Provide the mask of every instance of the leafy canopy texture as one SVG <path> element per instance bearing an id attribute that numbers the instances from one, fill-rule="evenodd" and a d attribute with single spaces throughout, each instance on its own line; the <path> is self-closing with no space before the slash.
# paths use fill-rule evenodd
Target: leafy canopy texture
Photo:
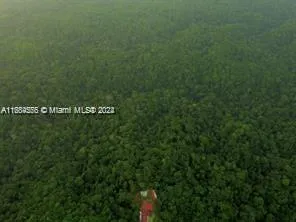
<path id="1" fill-rule="evenodd" d="M 136 193 L 142 190 L 155 189 L 159 199 L 159 221 L 193 222 L 197 221 L 296 222 L 296 3 L 291 0 L 253 0 L 247 1 L 225 0 L 140 0 L 73 0 L 69 1 L 53 0 L 0 0 L 0 106 L 54 106 L 58 107 L 79 106 L 115 106 L 115 115 L 0 115 L 0 222 L 40 221 L 63 222 L 123 222 L 138 221 L 139 208 L 132 203 Z"/>

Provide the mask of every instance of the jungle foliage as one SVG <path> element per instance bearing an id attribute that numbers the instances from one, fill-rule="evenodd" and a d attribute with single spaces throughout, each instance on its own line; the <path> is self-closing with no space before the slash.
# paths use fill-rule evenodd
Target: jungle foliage
<path id="1" fill-rule="evenodd" d="M 116 115 L 0 115 L 0 222 L 37 221 L 102 221 L 121 222 L 138 220 L 138 209 L 133 204 L 133 198 L 138 191 L 152 187 L 157 191 L 160 203 L 160 215 L 163 222 L 176 221 L 182 222 L 201 221 L 274 221 L 289 222 L 296 221 L 296 6 L 293 0 L 251 0 L 247 1 L 227 0 L 80 0 L 0 0 L 0 106 L 115 106 Z"/>

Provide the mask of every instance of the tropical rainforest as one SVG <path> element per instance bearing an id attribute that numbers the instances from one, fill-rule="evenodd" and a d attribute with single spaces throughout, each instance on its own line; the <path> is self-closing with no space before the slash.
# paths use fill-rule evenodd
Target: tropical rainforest
<path id="1" fill-rule="evenodd" d="M 133 200 L 137 192 L 151 188 L 157 192 L 159 205 L 159 221 L 197 222 L 201 221 L 282 222 L 296 222 L 296 2 L 291 0 L 81 0 L 0 0 L 0 110 L 6 107 L 31 107 L 106 106 L 115 108 L 115 115 L 32 114 L 11 114 L 0 112 L 0 222 L 38 221 L 63 222 L 125 222 L 138 221 L 139 208 Z"/>

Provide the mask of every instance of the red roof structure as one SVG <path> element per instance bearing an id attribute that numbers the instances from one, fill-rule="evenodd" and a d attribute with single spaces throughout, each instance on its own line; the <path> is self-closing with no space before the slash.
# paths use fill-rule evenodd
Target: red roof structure
<path id="1" fill-rule="evenodd" d="M 152 221 L 152 217 L 153 219 L 155 216 L 155 205 L 157 200 L 157 196 L 154 190 L 145 190 L 147 191 L 142 191 L 138 193 L 136 197 L 136 201 L 139 202 L 140 206 L 140 222 L 145 222 Z"/>
<path id="2" fill-rule="evenodd" d="M 153 206 L 152 203 L 151 203 L 147 201 L 143 201 L 142 204 L 140 214 L 140 221 L 143 222 L 148 222 L 148 217 L 152 215 L 153 210 Z"/>

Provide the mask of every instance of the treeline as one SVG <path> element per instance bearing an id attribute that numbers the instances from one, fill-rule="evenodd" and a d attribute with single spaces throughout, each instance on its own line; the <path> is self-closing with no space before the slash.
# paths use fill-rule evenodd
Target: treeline
<path id="1" fill-rule="evenodd" d="M 85 1 L 57 2 L 49 1 L 37 4 L 33 1 L 13 2 L 4 1 L 0 23 L 4 27 L 1 39 L 0 106 L 62 106 L 114 106 L 117 114 L 100 116 L 88 115 L 0 115 L 0 221 L 122 221 L 138 221 L 138 209 L 133 203 L 134 196 L 138 191 L 152 187 L 157 191 L 160 203 L 160 221 L 284 221 L 296 221 L 296 146 L 296 84 L 295 77 L 296 39 L 296 7 L 290 0 L 272 4 L 267 1 L 244 3 L 233 1 L 135 1 L 106 1 Z"/>

